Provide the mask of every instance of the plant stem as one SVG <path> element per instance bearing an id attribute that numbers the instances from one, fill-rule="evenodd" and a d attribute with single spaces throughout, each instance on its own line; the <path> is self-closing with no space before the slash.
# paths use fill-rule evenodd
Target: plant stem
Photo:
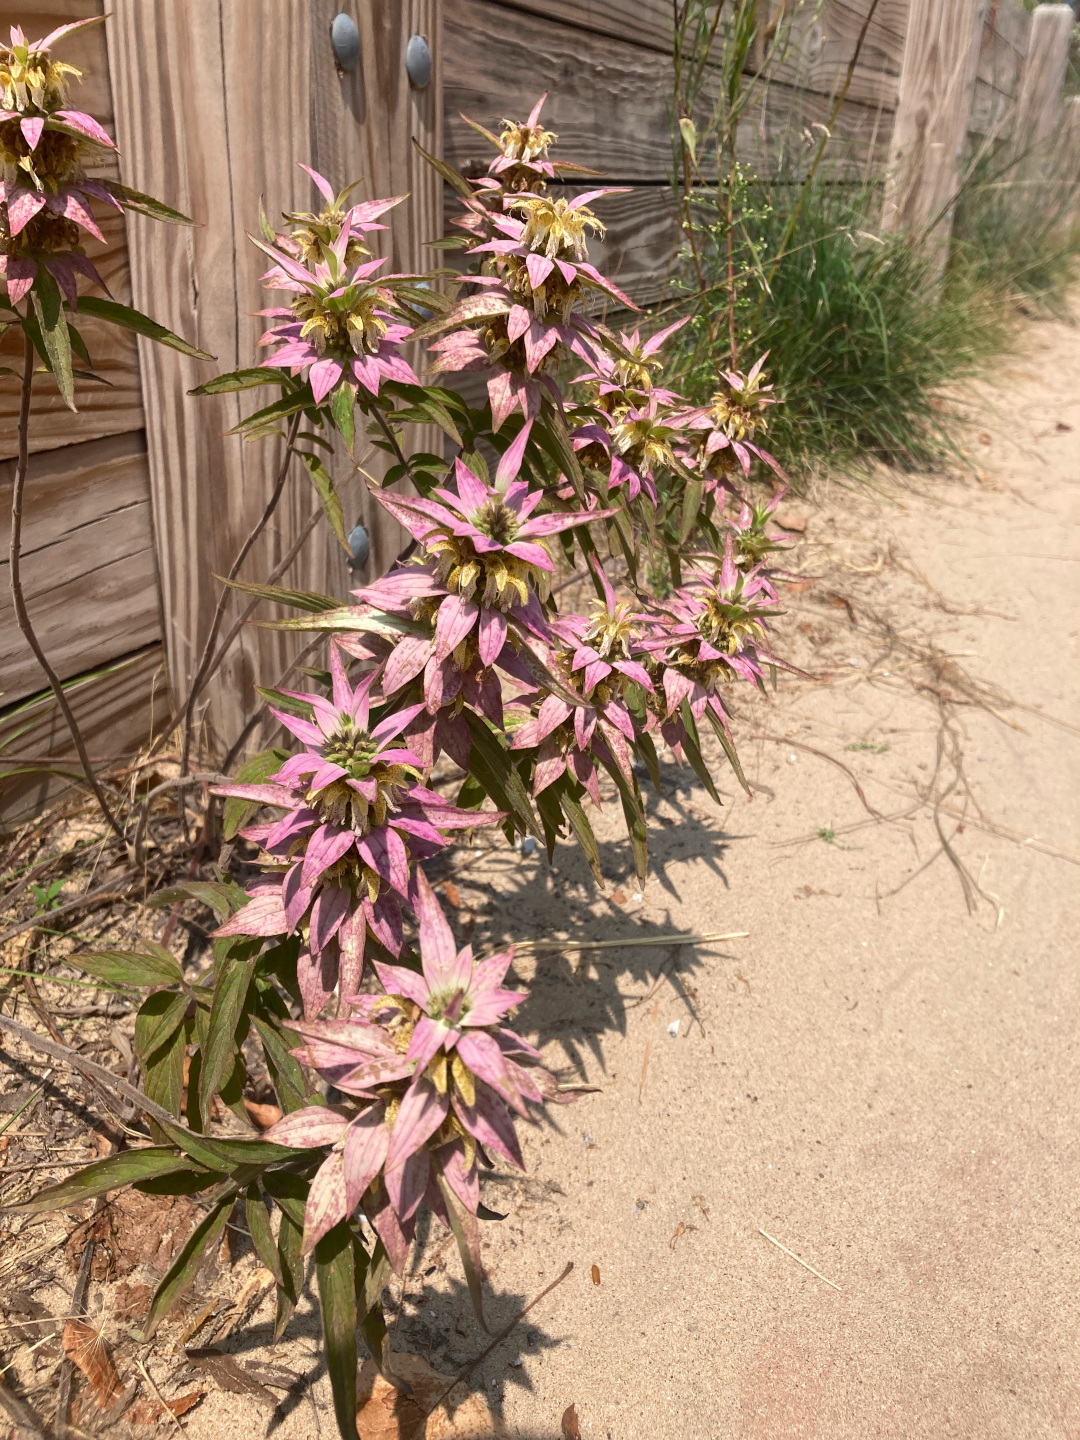
<path id="1" fill-rule="evenodd" d="M 181 758 L 181 774 L 186 775 L 189 761 L 194 705 L 206 682 L 215 646 L 231 591 L 227 582 L 222 589 L 215 612 L 179 722 L 183 727 Z M 244 542 L 229 571 L 228 581 L 235 579 L 243 562 L 275 511 L 282 495 L 295 440 L 301 417 L 298 413 L 292 418 L 286 438 L 285 451 L 271 496 L 261 517 Z"/>
<path id="2" fill-rule="evenodd" d="M 44 673 L 69 730 L 80 763 L 105 819 L 113 831 L 123 840 L 123 831 L 108 805 L 104 791 L 92 768 L 83 738 L 58 676 L 51 666 L 34 631 L 27 608 L 21 580 L 21 545 L 24 492 L 28 469 L 30 407 L 34 360 L 34 347 L 29 335 L 24 333 L 23 373 L 18 428 L 18 456 L 13 489 L 10 546 L 10 584 L 14 608 L 20 629 Z"/>

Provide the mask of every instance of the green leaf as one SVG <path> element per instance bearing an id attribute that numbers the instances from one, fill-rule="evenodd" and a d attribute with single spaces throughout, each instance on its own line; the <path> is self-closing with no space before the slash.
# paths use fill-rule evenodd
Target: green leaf
<path id="1" fill-rule="evenodd" d="M 321 631 L 378 634 L 395 641 L 403 635 L 423 635 L 423 630 L 418 624 L 400 617 L 388 614 L 359 614 L 356 607 L 344 606 L 334 610 L 316 615 L 309 619 L 297 618 L 279 621 L 263 622 L 263 627 L 284 631 L 315 632 Z"/>
<path id="2" fill-rule="evenodd" d="M 193 226 L 195 221 L 157 199 L 129 187 L 116 181 L 106 179 L 100 183 L 128 209 L 166 223 Z"/>
<path id="3" fill-rule="evenodd" d="M 560 797 L 561 808 L 598 884 L 602 886 L 605 884 L 601 869 L 597 843 L 590 823 L 578 800 L 572 796 L 567 788 Z"/>
<path id="4" fill-rule="evenodd" d="M 194 1230 L 155 1292 L 142 1332 L 144 1341 L 151 1339 L 161 1321 L 194 1279 L 204 1253 L 220 1240 L 236 1197 L 236 1190 L 230 1190 L 214 1207 Z"/>
<path id="5" fill-rule="evenodd" d="M 442 1174 L 441 1167 L 437 1167 L 436 1176 L 462 1262 L 470 1296 L 478 1322 L 486 1333 L 490 1333 L 483 1312 L 482 1282 L 483 1276 L 480 1254 L 480 1240 L 476 1217 L 463 1207 L 457 1196 Z"/>
<path id="6" fill-rule="evenodd" d="M 636 748 L 649 772 L 650 779 L 658 794 L 661 788 L 661 780 L 659 766 L 659 761 L 652 736 L 643 730 L 635 742 Z"/>
<path id="7" fill-rule="evenodd" d="M 685 483 L 682 513 L 679 534 L 679 540 L 680 546 L 685 545 L 696 525 L 704 491 L 704 486 L 700 479 Z"/>
<path id="8" fill-rule="evenodd" d="M 362 1288 L 358 1288 L 357 1300 L 360 1316 L 376 1311 L 382 1316 L 381 1302 L 382 1292 L 390 1281 L 391 1275 L 391 1268 L 388 1256 L 381 1239 L 377 1239 L 362 1278 Z"/>
<path id="9" fill-rule="evenodd" d="M 340 1222 L 315 1247 L 316 1272 L 322 1315 L 327 1370 L 332 1385 L 335 1413 L 341 1440 L 359 1440 L 356 1424 L 357 1394 L 357 1347 L 356 1342 L 357 1308 L 354 1271 L 353 1238 L 346 1222 Z"/>
<path id="10" fill-rule="evenodd" d="M 355 439 L 355 416 L 356 388 L 343 380 L 332 393 L 330 404 L 331 416 L 351 454 Z"/>
<path id="11" fill-rule="evenodd" d="M 196 1133 L 177 1124 L 167 1127 L 170 1140 L 192 1158 L 221 1174 L 230 1174 L 242 1166 L 270 1165 L 310 1158 L 311 1151 L 298 1150 L 259 1140 L 223 1140 Z M 193 1090 L 194 1058 L 188 1080 L 189 1088 Z"/>
<path id="12" fill-rule="evenodd" d="M 236 773 L 234 780 L 239 783 L 261 783 L 278 770 L 290 754 L 287 750 L 276 748 L 269 748 L 249 757 Z M 226 840 L 232 840 L 239 829 L 246 825 L 259 808 L 258 803 L 234 797 L 228 797 L 223 808 L 223 832 Z"/>
<path id="13" fill-rule="evenodd" d="M 290 1214 L 282 1210 L 277 1246 L 281 1282 L 278 1288 L 274 1337 L 275 1341 L 280 1338 L 297 1304 L 304 1278 L 304 1264 L 302 1256 L 303 1223 L 295 1221 Z"/>
<path id="14" fill-rule="evenodd" d="M 55 280 L 44 266 L 40 265 L 30 294 L 37 317 L 49 367 L 55 378 L 62 397 L 71 410 L 75 411 L 71 345 L 61 293 Z"/>
<path id="15" fill-rule="evenodd" d="M 683 700 L 681 707 L 681 716 L 684 725 L 685 733 L 683 748 L 692 769 L 717 805 L 722 805 L 722 800 L 717 792 L 711 775 L 701 753 L 697 727 L 688 700 Z"/>
<path id="16" fill-rule="evenodd" d="M 476 1214 L 478 1219 L 497 1222 L 505 1219 L 507 1215 L 496 1212 L 485 1205 L 481 1201 L 478 1205 Z"/>
<path id="17" fill-rule="evenodd" d="M 255 686 L 256 692 L 268 703 L 288 713 L 299 715 L 308 719 L 312 719 L 313 709 L 310 699 L 306 701 L 271 687 Z"/>
<path id="18" fill-rule="evenodd" d="M 183 984 L 183 973 L 179 962 L 160 946 L 154 946 L 154 954 L 117 951 L 100 951 L 70 957 L 69 962 L 85 972 L 111 984 L 137 986 Z"/>
<path id="19" fill-rule="evenodd" d="M 263 1264 L 274 1276 L 279 1286 L 283 1283 L 283 1274 L 278 1249 L 273 1236 L 268 1210 L 263 1201 L 257 1184 L 251 1184 L 245 1194 L 245 1217 L 255 1250 Z"/>
<path id="20" fill-rule="evenodd" d="M 527 791 L 519 773 L 512 763 L 508 750 L 504 749 L 486 722 L 470 710 L 463 710 L 472 737 L 473 745 L 470 769 L 487 791 L 499 809 L 509 811 L 521 829 L 539 839 L 543 838 Z"/>
<path id="21" fill-rule="evenodd" d="M 146 903 L 153 908 L 165 908 L 185 899 L 192 899 L 210 908 L 222 922 L 248 902 L 248 896 L 241 886 L 232 881 L 189 881 L 184 884 L 156 892 Z"/>
<path id="22" fill-rule="evenodd" d="M 723 724 L 711 709 L 706 709 L 706 714 L 733 770 L 747 796 L 751 796 L 751 791 L 744 774 L 734 745 L 724 728 Z"/>
<path id="23" fill-rule="evenodd" d="M 191 344 L 148 317 L 133 309 L 113 301 L 83 294 L 79 297 L 78 314 L 90 315 L 134 332 L 191 357 L 202 360 L 211 360 L 215 357 Z"/>
<path id="24" fill-rule="evenodd" d="M 263 1187 L 276 1205 L 302 1232 L 309 1189 L 309 1182 L 297 1174 L 284 1170 L 273 1170 L 266 1173 L 262 1178 Z M 320 1163 L 323 1157 L 319 1153 L 315 1158 Z"/>
<path id="25" fill-rule="evenodd" d="M 218 977 L 211 1009 L 207 1039 L 203 1051 L 203 1061 L 199 1095 L 203 1115 L 209 1115 L 212 1098 L 232 1069 L 237 1047 L 236 1031 L 257 961 L 251 956 L 243 959 L 229 959 Z"/>
<path id="26" fill-rule="evenodd" d="M 239 392 L 269 384 L 291 384 L 291 378 L 287 372 L 271 367 L 253 367 L 240 369 L 223 374 L 190 390 L 188 394 L 199 397 L 226 393 Z"/>
<path id="27" fill-rule="evenodd" d="M 178 1118 L 183 1094 L 183 1067 L 186 1045 L 184 1028 L 180 1026 L 151 1052 L 139 1051 L 140 1063 L 144 1072 L 144 1085 L 146 1096 Z M 162 1139 L 167 1138 L 161 1127 L 155 1125 L 155 1134 Z M 187 997 L 182 995 L 178 997 L 186 1003 Z"/>
<path id="28" fill-rule="evenodd" d="M 255 412 L 230 429 L 227 433 L 236 434 L 251 431 L 253 439 L 259 432 L 266 431 L 276 421 L 306 410 L 315 410 L 314 401 L 306 388 L 300 395 L 292 394 L 286 395 Z"/>
<path id="29" fill-rule="evenodd" d="M 313 454 L 297 451 L 308 470 L 333 533 L 347 554 L 351 554 L 345 530 L 342 508 L 332 478 L 321 460 Z"/>
<path id="30" fill-rule="evenodd" d="M 617 764 L 602 762 L 618 788 L 628 832 L 635 858 L 636 870 L 639 885 L 643 890 L 647 877 L 647 832 L 640 792 L 636 779 L 631 787 Z"/>
<path id="31" fill-rule="evenodd" d="M 7 1208 L 12 1211 L 33 1213 L 53 1210 L 80 1203 L 112 1190 L 144 1180 L 191 1168 L 190 1161 L 185 1155 L 177 1156 L 171 1147 L 154 1146 L 124 1152 L 87 1165 L 62 1181 L 40 1191 L 28 1201 Z"/>
<path id="32" fill-rule="evenodd" d="M 313 613 L 336 611 L 340 609 L 340 598 L 328 596 L 314 592 L 299 592 L 251 582 L 234 580 L 225 582 L 233 588 L 271 602 L 289 606 Z"/>
<path id="33" fill-rule="evenodd" d="M 307 1091 L 303 1070 L 300 1064 L 289 1052 L 289 1047 L 283 1036 L 270 1024 L 255 1013 L 252 1021 L 263 1045 L 264 1054 L 279 1104 L 284 1113 L 289 1113 L 312 1103 Z"/>
<path id="34" fill-rule="evenodd" d="M 472 200 L 476 193 L 474 189 L 460 173 L 447 163 L 425 150 L 414 137 L 412 143 L 417 150 L 425 160 L 455 191 L 460 197 Z"/>

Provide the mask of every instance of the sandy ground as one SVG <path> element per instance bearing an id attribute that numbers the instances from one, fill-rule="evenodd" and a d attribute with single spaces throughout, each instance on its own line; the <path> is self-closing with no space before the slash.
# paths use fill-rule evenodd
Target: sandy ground
<path id="1" fill-rule="evenodd" d="M 614 805 L 597 825 L 609 890 L 601 896 L 569 844 L 554 857 L 456 853 L 447 869 L 459 900 L 456 918 L 481 949 L 508 939 L 565 937 L 576 940 L 748 931 L 730 943 L 543 953 L 516 966 L 535 986 L 520 1019 L 557 1069 L 601 1088 L 525 1133 L 526 1181 L 499 1173 L 485 1184 L 484 1201 L 507 1218 L 486 1226 L 490 1328 L 497 1330 L 573 1261 L 574 1270 L 483 1363 L 474 1380 L 509 1433 L 524 1440 L 558 1440 L 563 1412 L 574 1403 L 584 1440 L 940 1440 L 1038 1440 L 1080 1436 L 1080 1286 L 1076 906 L 1080 888 L 1080 543 L 1080 330 L 1043 323 L 1031 326 L 1030 353 L 987 389 L 970 438 L 979 476 L 883 482 L 880 495 L 834 485 L 794 511 L 806 516 L 779 645 L 819 678 L 782 681 L 776 696 L 743 703 L 735 733 L 756 797 L 748 802 L 725 776 L 720 813 L 688 772 L 665 766 L 662 798 L 653 797 L 653 872 L 639 900 Z M 310 1293 L 281 1345 L 270 1352 L 268 1306 L 224 1345 L 241 1356 L 284 1363 L 310 1376 L 310 1390 L 270 1416 L 245 1397 L 214 1392 L 182 1422 L 192 1440 L 267 1434 L 302 1440 L 335 1433 Z M 393 1344 L 452 1376 L 487 1343 L 470 1314 L 454 1244 L 435 1227 L 418 1249 L 397 1307 Z M 177 1362 L 162 1355 L 151 1366 L 163 1382 Z"/>

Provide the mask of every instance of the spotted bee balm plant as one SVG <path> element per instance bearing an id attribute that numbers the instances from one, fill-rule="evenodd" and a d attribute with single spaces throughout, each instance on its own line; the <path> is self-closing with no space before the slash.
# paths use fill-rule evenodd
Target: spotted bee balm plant
<path id="1" fill-rule="evenodd" d="M 509 842 L 532 835 L 548 849 L 570 836 L 603 884 L 590 811 L 614 791 L 643 884 L 647 865 L 646 813 L 638 777 L 658 778 L 664 746 L 719 800 L 700 737 L 704 722 L 741 779 L 725 698 L 738 681 L 761 685 L 776 659 L 766 629 L 778 599 L 768 570 L 770 510 L 746 489 L 756 463 L 777 469 L 761 442 L 772 398 L 760 369 L 720 372 L 712 404 L 695 408 L 663 385 L 663 350 L 677 323 L 650 335 L 611 328 L 601 311 L 635 307 L 588 259 L 588 238 L 604 229 L 591 207 L 607 189 L 554 199 L 547 186 L 587 172 L 553 158 L 539 102 L 526 122 L 486 132 L 496 157 L 477 181 L 428 156 L 463 201 L 455 244 L 468 268 L 425 276 L 389 274 L 368 243 L 398 201 L 357 199 L 309 169 L 320 207 L 252 237 L 270 261 L 262 283 L 273 294 L 261 363 L 206 383 L 204 393 L 269 387 L 278 393 L 238 427 L 246 437 L 286 431 L 351 451 L 368 441 L 387 453 L 390 468 L 372 494 L 412 537 L 399 562 L 350 600 L 265 588 L 265 597 L 299 610 L 283 627 L 326 637 L 326 666 L 310 691 L 264 691 L 293 746 L 255 754 L 216 794 L 224 799 L 224 832 L 256 848 L 260 873 L 244 890 L 226 875 L 159 896 L 165 905 L 190 895 L 217 911 L 213 970 L 192 982 L 167 950 L 82 956 L 88 974 L 156 986 L 140 1010 L 135 1035 L 155 1144 L 95 1164 L 29 1202 L 37 1210 L 87 1198 L 132 1181 L 206 1196 L 207 1214 L 158 1290 L 144 1332 L 150 1336 L 240 1204 L 256 1250 L 278 1285 L 277 1335 L 289 1321 L 313 1254 L 340 1432 L 355 1437 L 357 1327 L 379 1366 L 392 1367 L 380 1297 L 392 1271 L 402 1272 L 422 1205 L 454 1232 L 477 1315 L 483 1324 L 480 1176 L 497 1160 L 524 1165 L 514 1119 L 574 1098 L 515 1027 L 514 1012 L 529 996 L 508 981 L 514 948 L 486 957 L 458 947 L 422 867 L 459 831 L 495 825 Z M 211 1123 L 218 1099 L 247 1124 L 243 1100 L 252 1045 L 266 1061 L 283 1117 L 258 1139 L 237 1138 Z M 560 609 L 552 582 L 558 566 L 589 578 L 597 598 L 583 613 Z M 340 539 L 341 507 L 322 459 L 302 453 Z M 446 439 L 442 452 L 405 453 L 405 426 L 435 425 Z M 461 774 L 453 800 L 432 788 L 434 768 L 444 753 Z M 466 372 L 482 377 L 481 404 L 436 381 Z M 18 305 L 24 273 L 8 260 L 9 304 Z"/>

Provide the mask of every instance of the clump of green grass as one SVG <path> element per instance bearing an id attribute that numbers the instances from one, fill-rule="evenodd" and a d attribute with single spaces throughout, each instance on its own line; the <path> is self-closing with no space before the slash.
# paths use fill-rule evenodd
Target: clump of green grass
<path id="1" fill-rule="evenodd" d="M 881 195 L 877 185 L 843 183 L 824 173 L 806 185 L 759 182 L 740 223 L 742 275 L 737 305 L 742 352 L 747 363 L 768 351 L 767 367 L 781 402 L 770 418 L 769 447 L 796 477 L 824 466 L 851 472 L 877 460 L 906 468 L 933 466 L 950 451 L 946 417 L 939 396 L 942 386 L 978 373 L 1005 345 L 1010 318 L 975 270 L 956 269 L 942 286 L 934 257 L 900 234 L 877 234 Z M 682 381 L 697 398 L 712 389 L 716 363 L 705 339 L 707 320 L 700 316 Z M 718 312 L 713 329 L 729 304 L 729 292 L 719 284 L 708 299 Z"/>
<path id="2" fill-rule="evenodd" d="M 1067 294 L 1080 254 L 1080 164 L 1063 164 L 1061 157 L 1022 154 L 1000 158 L 989 152 L 973 160 L 959 196 L 954 220 L 950 275 L 962 273 L 966 283 L 1006 299 L 1019 300 L 1026 310 L 1063 316 L 1069 315 Z"/>

